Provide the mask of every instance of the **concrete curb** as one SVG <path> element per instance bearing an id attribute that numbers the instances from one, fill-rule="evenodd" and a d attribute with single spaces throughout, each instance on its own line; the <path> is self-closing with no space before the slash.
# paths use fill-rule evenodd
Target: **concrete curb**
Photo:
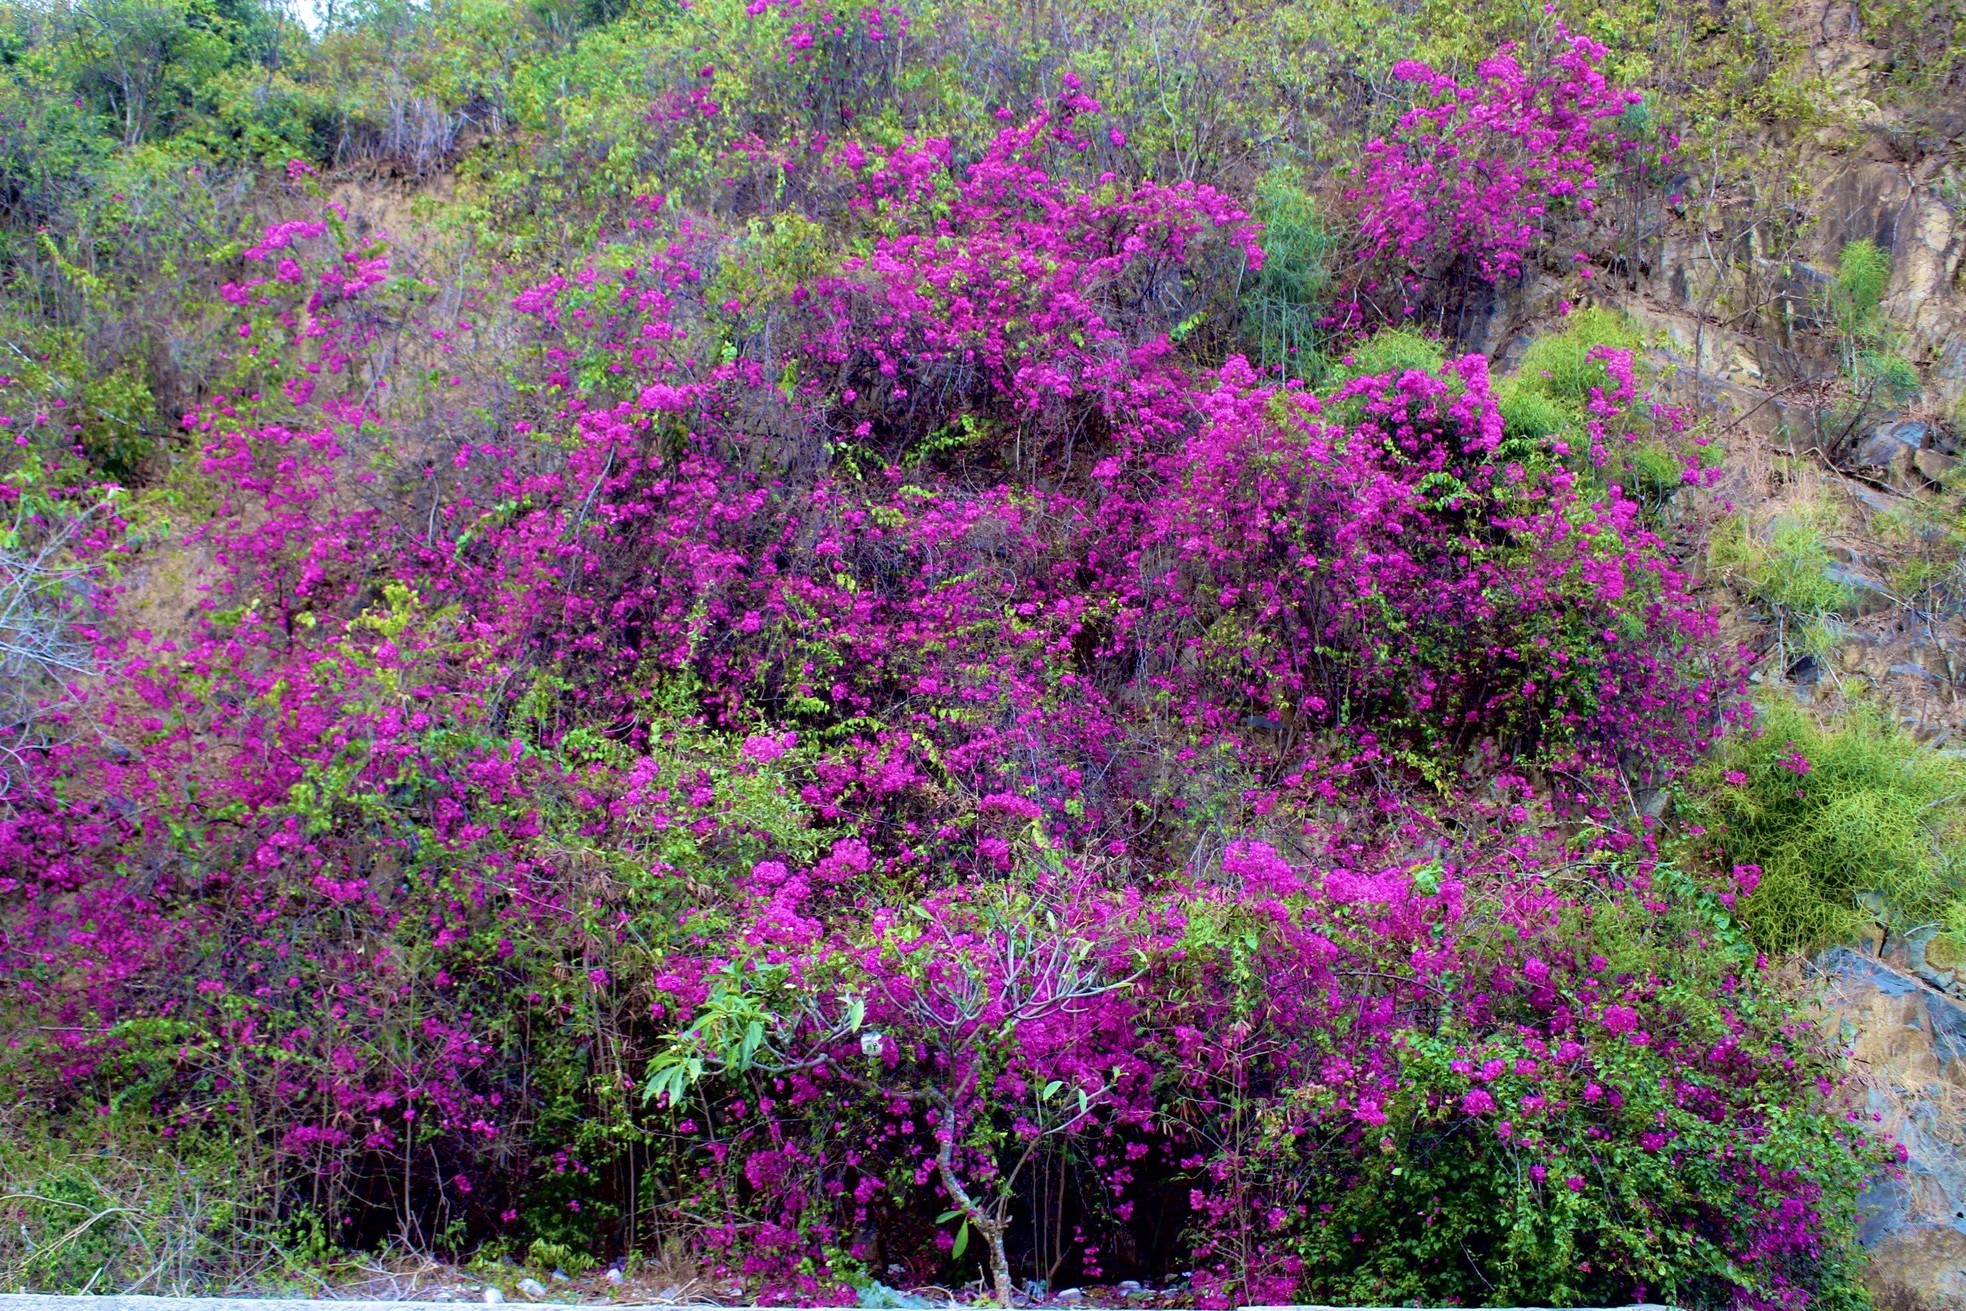
<path id="1" fill-rule="evenodd" d="M 338 1311 L 457 1311 L 461 1308 L 486 1305 L 472 1300 L 442 1301 L 410 1301 L 223 1297 L 202 1298 L 137 1295 L 82 1296 L 31 1294 L 0 1294 L 0 1311 L 322 1311 L 323 1305 L 332 1305 Z M 556 1303 L 549 1300 L 531 1304 L 508 1303 L 504 1305 L 586 1306 L 614 1311 L 687 1311 L 684 1303 Z M 1466 1311 L 1460 1308 L 1345 1308 L 1313 1305 L 1239 1307 L 1235 1311 Z M 1646 1303 L 1614 1308 L 1568 1309 L 1572 1311 L 1677 1311 L 1667 1305 Z M 747 1306 L 724 1311 L 800 1311 L 794 1308 Z M 1512 1308 L 1508 1311 L 1558 1311 L 1550 1308 Z"/>
<path id="2" fill-rule="evenodd" d="M 338 1311 L 453 1311 L 489 1305 L 475 1297 L 441 1301 L 318 1298 L 180 1297 L 142 1295 L 98 1295 L 0 1294 L 0 1311 L 322 1311 L 329 1306 Z M 533 1306 L 548 1309 L 581 1307 L 585 1311 L 711 1311 L 707 1304 L 661 1303 L 591 1303 L 555 1302 L 549 1298 L 534 1302 L 521 1299 L 497 1304 L 511 1311 Z M 792 1311 L 796 1309 L 758 1307 L 742 1311 Z"/>

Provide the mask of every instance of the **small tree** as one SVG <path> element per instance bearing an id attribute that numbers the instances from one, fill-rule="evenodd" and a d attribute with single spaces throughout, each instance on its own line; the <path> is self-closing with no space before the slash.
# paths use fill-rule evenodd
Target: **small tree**
<path id="1" fill-rule="evenodd" d="M 882 1103 L 901 1101 L 933 1111 L 934 1175 L 951 1203 L 936 1223 L 960 1222 L 951 1255 L 963 1256 L 973 1231 L 980 1236 L 996 1300 L 1010 1306 L 1012 1282 L 1005 1246 L 1020 1176 L 1045 1144 L 1082 1129 L 1113 1103 L 1135 1074 L 1124 1039 L 1132 1030 L 1120 967 L 1126 949 L 1088 886 L 1060 887 L 1066 868 L 1039 839 L 1048 866 L 1038 880 L 1016 878 L 936 895 L 896 915 L 873 914 L 867 939 L 818 943 L 799 967 L 736 961 L 714 978 L 690 1025 L 674 1034 L 652 1064 L 644 1096 L 675 1108 L 703 1078 L 820 1071 Z M 835 986 L 812 986 L 822 976 Z"/>
<path id="2" fill-rule="evenodd" d="M 88 570 L 73 562 L 73 543 L 85 525 L 107 507 L 107 501 L 79 510 L 63 500 L 32 494 L 17 496 L 11 521 L 0 526 L 0 797 L 10 792 L 24 751 L 45 740 L 54 709 L 65 697 L 69 682 L 95 671 L 92 651 L 72 631 L 66 615 Z M 17 472 L 15 482 L 33 481 L 34 465 Z"/>

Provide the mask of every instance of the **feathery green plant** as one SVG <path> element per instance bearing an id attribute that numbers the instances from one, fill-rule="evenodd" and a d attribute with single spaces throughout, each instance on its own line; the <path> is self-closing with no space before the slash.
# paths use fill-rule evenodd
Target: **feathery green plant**
<path id="1" fill-rule="evenodd" d="M 1267 369 L 1281 368 L 1287 375 L 1317 380 L 1325 367 L 1317 321 L 1328 296 L 1331 278 L 1328 263 L 1338 243 L 1319 214 L 1314 197 L 1280 171 L 1271 171 L 1260 180 L 1254 194 L 1253 212 L 1263 226 L 1264 265 L 1242 297 L 1246 335 L 1259 363 Z"/>
<path id="2" fill-rule="evenodd" d="M 1791 652 L 1824 656 L 1835 638 L 1837 612 L 1851 604 L 1850 587 L 1834 577 L 1825 532 L 1831 513 L 1826 506 L 1803 503 L 1774 520 L 1764 539 L 1757 536 L 1743 517 L 1718 525 L 1709 542 L 1709 564 L 1740 586 L 1751 599 L 1766 607 L 1778 625 L 1778 645 L 1781 664 L 1785 669 Z"/>
<path id="3" fill-rule="evenodd" d="M 1756 736 L 1736 738 L 1689 776 L 1677 799 L 1696 842 L 1728 864 L 1759 866 L 1759 884 L 1740 906 L 1753 940 L 1769 950 L 1813 950 L 1851 937 L 1881 908 L 1890 928 L 1905 929 L 1937 921 L 1966 923 L 1966 809 L 1966 762 L 1919 743 L 1874 707 L 1858 704 L 1827 725 L 1787 696 L 1774 696 L 1760 706 Z"/>

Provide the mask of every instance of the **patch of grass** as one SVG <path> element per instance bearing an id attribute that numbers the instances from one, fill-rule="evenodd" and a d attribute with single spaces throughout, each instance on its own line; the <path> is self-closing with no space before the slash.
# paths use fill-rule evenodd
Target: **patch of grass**
<path id="1" fill-rule="evenodd" d="M 529 1246 L 526 1265 L 537 1271 L 549 1274 L 556 1270 L 576 1278 L 595 1268 L 597 1261 L 587 1252 L 565 1244 L 538 1239 Z"/>
<path id="2" fill-rule="evenodd" d="M 1654 441 L 1643 443 L 1632 449 L 1626 462 L 1627 475 L 1631 482 L 1630 490 L 1638 494 L 1657 498 L 1668 494 L 1684 484 L 1684 465 L 1678 454 L 1663 444 Z"/>
<path id="3" fill-rule="evenodd" d="M 180 1133 L 124 1115 L 73 1124 L 52 1123 L 27 1108 L 0 1112 L 0 1288 L 51 1293 L 202 1295 L 238 1288 L 321 1287 L 303 1267 L 330 1248 L 319 1230 L 276 1229 L 256 1206 L 275 1194 L 268 1181 L 219 1141 Z"/>
<path id="4" fill-rule="evenodd" d="M 1914 741 L 1879 710 L 1858 703 L 1826 723 L 1783 694 L 1761 704 L 1754 735 L 1731 738 L 1715 756 L 1689 775 L 1677 799 L 1680 812 L 1699 830 L 1688 839 L 1725 864 L 1759 866 L 1760 884 L 1740 905 L 1742 918 L 1757 944 L 1772 951 L 1812 950 L 1850 938 L 1879 913 L 1894 930 L 1938 922 L 1966 929 L 1966 807 L 1966 762 Z"/>
<path id="5" fill-rule="evenodd" d="M 1374 334 L 1351 349 L 1335 371 L 1335 379 L 1340 382 L 1371 375 L 1399 375 L 1409 370 L 1436 372 L 1444 365 L 1445 347 L 1441 341 L 1408 329 L 1388 328 Z"/>
<path id="6" fill-rule="evenodd" d="M 1515 390 L 1543 397 L 1574 420 L 1581 420 L 1594 388 L 1609 391 L 1614 385 L 1602 362 L 1591 357 L 1591 352 L 1600 347 L 1634 352 L 1642 344 L 1639 335 L 1626 316 L 1605 309 L 1591 308 L 1569 315 L 1562 331 L 1539 338 L 1530 345 L 1510 380 Z"/>
<path id="7" fill-rule="evenodd" d="M 1851 588 L 1833 576 L 1826 534 L 1834 513 L 1820 504 L 1802 504 L 1777 517 L 1764 536 L 1756 533 L 1745 518 L 1739 517 L 1717 526 L 1708 544 L 1709 564 L 1758 604 L 1766 608 L 1777 623 L 1784 666 L 1790 652 L 1824 655 L 1834 642 L 1836 615 L 1852 603 Z"/>
<path id="8" fill-rule="evenodd" d="M 1252 359 L 1264 368 L 1319 383 L 1331 364 L 1323 349 L 1324 334 L 1317 325 L 1328 298 L 1331 280 L 1330 261 L 1339 241 L 1320 214 L 1314 197 L 1294 180 L 1294 172 L 1276 168 L 1258 181 L 1253 198 L 1252 213 L 1262 225 L 1263 266 L 1241 297 L 1244 343 Z"/>
<path id="9" fill-rule="evenodd" d="M 1845 244 L 1839 255 L 1837 274 L 1830 286 L 1837 322 L 1848 332 L 1856 332 L 1875 314 L 1888 288 L 1892 267 L 1891 256 L 1871 239 L 1859 239 Z"/>
<path id="10" fill-rule="evenodd" d="M 1576 418 L 1570 410 L 1538 389 L 1524 384 L 1516 377 L 1509 377 L 1496 386 L 1497 403 L 1508 436 L 1534 442 L 1542 442 L 1561 433 Z"/>

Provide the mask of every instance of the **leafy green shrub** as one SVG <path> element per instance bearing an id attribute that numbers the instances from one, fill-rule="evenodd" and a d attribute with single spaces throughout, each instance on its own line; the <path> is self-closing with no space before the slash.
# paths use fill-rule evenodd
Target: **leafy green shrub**
<path id="1" fill-rule="evenodd" d="M 95 116 L 86 112 L 78 99 L 55 94 L 47 83 L 18 75 L 0 79 L 0 119 L 12 129 L 0 135 L 0 216 L 13 231 L 6 234 L 10 244 L 28 239 L 37 228 L 59 217 L 87 186 L 86 179 L 102 166 L 111 143 L 94 130 Z"/>
<path id="2" fill-rule="evenodd" d="M 1622 314 L 1599 308 L 1589 308 L 1569 315 L 1561 332 L 1541 337 L 1531 344 L 1511 378 L 1516 390 L 1542 396 L 1576 419 L 1581 418 L 1595 388 L 1610 393 L 1616 386 L 1602 361 L 1591 356 L 1599 348 L 1633 352 L 1642 344 L 1637 332 Z"/>
<path id="3" fill-rule="evenodd" d="M 1895 928 L 1961 918 L 1966 828 L 1958 802 L 1966 793 L 1966 763 L 1916 742 L 1874 708 L 1853 706 L 1836 723 L 1822 723 L 1784 696 L 1762 705 L 1756 735 L 1737 738 L 1689 776 L 1678 798 L 1697 842 L 1723 862 L 1759 867 L 1759 884 L 1741 904 L 1742 917 L 1757 944 L 1772 950 L 1815 949 L 1853 936 L 1879 907 Z"/>
<path id="4" fill-rule="evenodd" d="M 1917 395 L 1923 386 L 1915 365 L 1896 352 L 1884 350 L 1862 352 L 1855 361 L 1858 380 L 1870 388 L 1878 401 L 1888 408 L 1901 407 Z"/>
<path id="5" fill-rule="evenodd" d="M 566 1244 L 537 1239 L 529 1246 L 526 1263 L 529 1267 L 544 1272 L 560 1271 L 570 1276 L 577 1277 L 593 1269 L 597 1263 L 591 1255 L 584 1251 Z"/>
<path id="6" fill-rule="evenodd" d="M 1538 1042 L 1533 1022 L 1488 1030 L 1457 1013 L 1400 1048 L 1406 1085 L 1384 1113 L 1379 1152 L 1359 1153 L 1352 1169 L 1315 1175 L 1291 1234 L 1321 1299 L 1342 1305 L 1590 1305 L 1610 1294 L 1609 1265 L 1640 1271 L 1657 1300 L 1682 1307 L 1727 1306 L 1734 1267 L 1710 1234 L 1656 1217 L 1704 1212 L 1744 1174 L 1767 1180 L 1800 1167 L 1828 1184 L 1827 1195 L 1858 1188 L 1879 1162 L 1820 1090 L 1770 1119 L 1766 1131 L 1743 1136 L 1718 1107 L 1759 1097 L 1744 1070 L 1800 1063 L 1830 1086 L 1838 1063 L 1832 1047 L 1805 1040 L 1782 993 L 1759 970 L 1718 896 L 1664 863 L 1654 870 L 1651 893 L 1609 899 L 1592 913 L 1567 915 L 1556 951 L 1545 945 L 1496 990 L 1498 1015 L 1521 1020 L 1560 997 L 1584 1013 L 1618 1000 L 1556 1040 Z M 1817 1249 L 1810 1308 L 1860 1308 L 1852 1206 L 1839 1205 L 1829 1224 L 1839 1239 Z M 1497 924 L 1490 947 L 1503 960 L 1526 950 Z M 1685 1054 L 1727 1054 L 1711 1068 L 1689 1072 Z M 1589 1045 L 1588 1065 L 1572 1064 L 1568 1089 L 1559 1072 Z"/>
<path id="7" fill-rule="evenodd" d="M 1323 369 L 1316 318 L 1328 295 L 1332 275 L 1328 262 L 1338 243 L 1321 219 L 1313 196 L 1282 173 L 1274 171 L 1263 176 L 1255 191 L 1253 212 L 1264 226 L 1261 241 L 1265 262 L 1241 300 L 1245 329 L 1257 361 L 1267 368 L 1281 368 L 1293 376 L 1316 378 Z"/>
<path id="8" fill-rule="evenodd" d="M 0 385 L 1 403 L 20 411 L 36 406 L 44 413 L 61 416 L 65 422 L 33 425 L 24 444 L 36 444 L 55 457 L 79 448 L 94 465 L 126 485 L 135 480 L 138 470 L 156 454 L 159 434 L 164 428 L 143 361 L 136 358 L 106 359 L 91 350 L 81 331 L 51 330 L 7 316 L 0 316 L 0 336 L 16 348 L 11 354 L 12 376 Z M 17 462 L 18 455 L 0 456 L 0 468 Z"/>
<path id="9" fill-rule="evenodd" d="M 1346 381 L 1358 377 L 1387 374 L 1398 375 L 1410 370 L 1434 372 L 1442 369 L 1446 347 L 1438 340 L 1406 328 L 1387 328 L 1360 342 L 1349 351 L 1336 372 L 1336 381 Z"/>
<path id="10" fill-rule="evenodd" d="M 1845 332 L 1855 332 L 1868 323 L 1877 310 L 1888 287 L 1892 266 L 1890 254 L 1869 239 L 1859 239 L 1845 244 L 1840 253 L 1837 272 L 1832 283 L 1831 295 L 1836 320 Z"/>
<path id="11" fill-rule="evenodd" d="M 215 1290 L 250 1270 L 268 1282 L 278 1282 L 283 1257 L 261 1210 L 275 1192 L 255 1163 L 221 1140 L 193 1133 L 174 1137 L 138 1111 L 66 1124 L 51 1123 L 30 1110 L 15 1108 L 0 1126 L 0 1287 L 64 1293 L 122 1291 L 181 1296 Z"/>

